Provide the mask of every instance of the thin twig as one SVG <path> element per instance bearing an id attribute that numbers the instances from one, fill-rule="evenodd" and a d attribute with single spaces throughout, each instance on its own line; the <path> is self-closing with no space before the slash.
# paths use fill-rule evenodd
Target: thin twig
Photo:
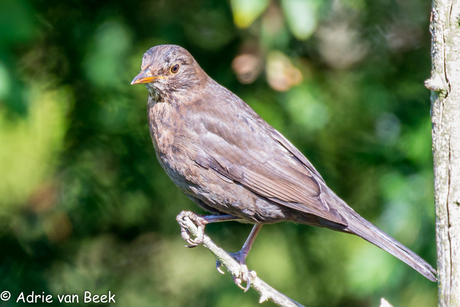
<path id="1" fill-rule="evenodd" d="M 251 280 L 251 287 L 255 289 L 260 295 L 259 303 L 261 303 L 270 300 L 276 304 L 283 307 L 304 307 L 304 306 L 296 302 L 273 288 L 255 275 Z M 203 238 L 202 245 L 210 251 L 222 265 L 226 267 L 227 270 L 233 277 L 238 278 L 243 274 L 240 264 L 233 258 L 226 251 L 219 247 L 205 234 Z M 189 231 L 191 235 L 196 236 L 198 235 L 198 229 L 194 222 L 187 217 L 179 218 L 181 216 L 178 215 L 178 223 Z"/>

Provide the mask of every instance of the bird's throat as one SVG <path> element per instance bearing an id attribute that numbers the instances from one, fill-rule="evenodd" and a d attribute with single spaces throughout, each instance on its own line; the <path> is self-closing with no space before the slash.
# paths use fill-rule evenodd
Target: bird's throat
<path id="1" fill-rule="evenodd" d="M 160 92 L 156 87 L 152 86 L 149 84 L 146 85 L 146 86 L 148 90 L 149 94 L 149 95 L 154 103 L 161 102 L 162 100 L 162 96 Z"/>

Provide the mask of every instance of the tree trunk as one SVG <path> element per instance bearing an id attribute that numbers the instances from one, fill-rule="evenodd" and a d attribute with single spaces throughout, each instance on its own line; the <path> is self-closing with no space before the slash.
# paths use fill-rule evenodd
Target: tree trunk
<path id="1" fill-rule="evenodd" d="M 437 241 L 439 292 L 439 306 L 448 307 L 460 307 L 460 22 L 460 2 L 456 0 L 433 0 L 431 16 L 432 50 L 432 69 L 431 78 L 426 81 L 427 88 L 431 90 L 432 118 L 433 127 L 432 132 L 435 182 L 436 223 Z"/>

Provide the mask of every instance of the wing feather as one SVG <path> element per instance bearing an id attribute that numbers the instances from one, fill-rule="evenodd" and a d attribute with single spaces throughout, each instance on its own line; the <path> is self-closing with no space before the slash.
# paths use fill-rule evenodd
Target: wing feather
<path id="1" fill-rule="evenodd" d="M 199 154 L 198 164 L 207 165 L 221 176 L 241 185 L 251 191 L 280 205 L 313 215 L 346 226 L 348 222 L 337 211 L 330 208 L 322 199 L 322 189 L 325 188 L 324 181 L 320 175 L 307 159 L 283 136 L 259 117 L 251 108 L 234 95 L 235 100 L 224 102 L 225 107 L 220 108 L 218 104 L 208 105 L 202 103 L 194 109 L 194 116 L 188 121 L 188 126 L 196 131 L 196 150 Z M 232 120 L 218 120 L 223 118 L 229 118 Z M 210 111 L 214 116 L 208 117 Z M 213 102 L 218 101 L 215 96 Z M 200 110 L 200 106 L 207 109 Z"/>

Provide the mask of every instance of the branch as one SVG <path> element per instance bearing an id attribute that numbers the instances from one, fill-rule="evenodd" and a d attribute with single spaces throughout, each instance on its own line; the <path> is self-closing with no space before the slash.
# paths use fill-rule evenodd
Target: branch
<path id="1" fill-rule="evenodd" d="M 273 288 L 256 276 L 251 279 L 251 287 L 255 289 L 260 295 L 259 303 L 261 303 L 270 300 L 276 304 L 283 307 L 304 307 L 304 306 L 296 302 Z M 227 270 L 234 278 L 238 278 L 243 275 L 241 265 L 224 250 L 216 245 L 205 233 L 204 235 L 202 243 L 204 247 L 208 249 Z M 180 218 L 181 214 L 180 213 L 176 219 L 180 225 L 188 230 L 191 235 L 197 237 L 199 233 L 197 226 L 187 216 Z M 256 275 L 254 270 L 252 274 Z"/>
<path id="2" fill-rule="evenodd" d="M 380 307 L 392 307 L 394 306 L 390 304 L 387 300 L 382 297 L 380 301 Z"/>

